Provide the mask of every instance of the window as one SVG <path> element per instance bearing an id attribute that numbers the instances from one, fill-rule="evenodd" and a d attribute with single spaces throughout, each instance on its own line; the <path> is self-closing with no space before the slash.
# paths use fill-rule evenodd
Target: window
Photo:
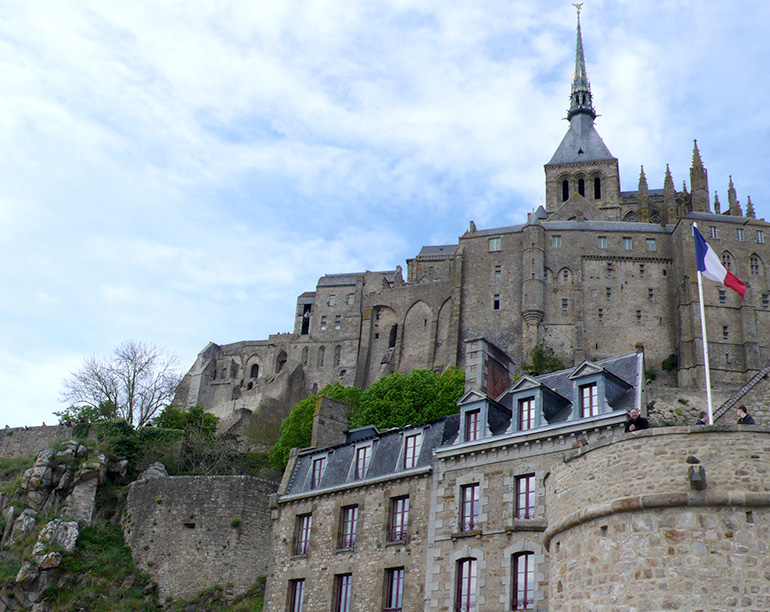
<path id="1" fill-rule="evenodd" d="M 288 359 L 285 351 L 281 351 L 277 357 L 276 360 L 275 372 L 280 373 L 286 363 Z"/>
<path id="2" fill-rule="evenodd" d="M 719 238 L 718 237 L 718 228 L 715 226 L 710 226 L 710 238 L 715 239 Z"/>
<path id="3" fill-rule="evenodd" d="M 307 367 L 309 355 L 309 349 L 306 345 L 302 350 L 301 357 L 302 365 Z"/>
<path id="4" fill-rule="evenodd" d="M 455 612 L 476 612 L 476 592 L 477 570 L 477 562 L 475 558 L 468 558 L 458 561 L 457 568 L 456 600 L 455 607 Z"/>
<path id="5" fill-rule="evenodd" d="M 516 612 L 530 610 L 534 610 L 534 554 L 531 552 L 524 552 L 513 555 L 512 560 L 512 596 L 511 609 Z"/>
<path id="6" fill-rule="evenodd" d="M 402 612 L 403 598 L 404 567 L 386 570 L 386 598 L 384 612 Z"/>
<path id="7" fill-rule="evenodd" d="M 608 262 L 607 265 L 607 277 L 608 279 L 613 277 L 613 266 L 611 262 Z"/>
<path id="8" fill-rule="evenodd" d="M 297 515 L 295 529 L 295 542 L 293 551 L 294 555 L 304 555 L 308 553 L 310 540 L 310 533 L 312 522 L 312 515 L 310 514 Z"/>
<path id="9" fill-rule="evenodd" d="M 647 238 L 646 241 L 646 250 L 652 252 L 656 251 L 656 243 L 654 238 Z"/>
<path id="10" fill-rule="evenodd" d="M 763 230 L 757 230 L 756 237 L 757 243 L 762 244 L 764 244 L 764 235 Z"/>
<path id="11" fill-rule="evenodd" d="M 568 299 L 566 298 L 562 298 L 562 306 L 561 306 L 563 315 L 568 313 Z"/>
<path id="12" fill-rule="evenodd" d="M 416 467 L 418 461 L 422 440 L 422 433 L 417 433 L 410 435 L 405 436 L 404 456 L 404 469 L 410 469 Z"/>
<path id="13" fill-rule="evenodd" d="M 650 303 L 654 303 L 654 289 L 652 288 L 648 288 L 648 300 Z"/>
<path id="14" fill-rule="evenodd" d="M 726 270 L 731 271 L 732 263 L 732 259 L 730 255 L 731 254 L 724 252 L 721 257 L 721 261 Z"/>
<path id="15" fill-rule="evenodd" d="M 299 579 L 289 581 L 289 612 L 302 612 L 303 608 L 303 603 L 305 584 L 305 579 Z"/>
<path id="16" fill-rule="evenodd" d="M 258 378 L 259 374 L 259 365 L 254 363 L 251 367 L 250 372 L 250 377 L 253 378 Z"/>
<path id="17" fill-rule="evenodd" d="M 467 411 L 465 417 L 465 441 L 474 441 L 479 439 L 479 431 L 480 409 Z"/>
<path id="18" fill-rule="evenodd" d="M 338 314 L 336 315 L 335 316 L 335 321 L 334 326 L 335 330 L 339 330 L 341 328 L 342 316 L 343 315 Z"/>
<path id="19" fill-rule="evenodd" d="M 325 353 L 325 348 L 324 346 L 320 346 L 318 351 L 317 362 L 317 367 L 319 368 L 323 367 L 324 363 Z"/>
<path id="20" fill-rule="evenodd" d="M 566 201 L 569 197 L 569 183 L 566 179 L 562 181 L 562 201 Z"/>
<path id="21" fill-rule="evenodd" d="M 598 385 L 594 383 L 592 384 L 584 385 L 579 387 L 580 401 L 581 417 L 589 417 L 599 415 L 598 396 Z"/>
<path id="22" fill-rule="evenodd" d="M 493 278 L 495 282 L 499 282 L 501 279 L 501 264 L 497 264 L 494 268 Z"/>
<path id="23" fill-rule="evenodd" d="M 334 592 L 334 603 L 333 612 L 350 612 L 351 606 L 351 598 L 352 574 L 335 575 Z"/>
<path id="24" fill-rule="evenodd" d="M 335 306 L 337 301 L 336 298 L 337 298 L 336 294 L 330 294 L 328 300 L 328 305 L 331 306 Z"/>
<path id="25" fill-rule="evenodd" d="M 327 328 L 327 316 L 321 316 L 320 321 L 320 331 L 325 331 Z"/>
<path id="26" fill-rule="evenodd" d="M 604 320 L 603 319 L 603 309 L 599 308 L 601 309 L 598 309 L 597 317 L 598 321 L 599 324 L 603 324 Z"/>
<path id="27" fill-rule="evenodd" d="M 643 264 L 639 264 L 639 268 L 640 278 L 642 278 L 643 279 L 645 275 L 645 265 Z"/>
<path id="28" fill-rule="evenodd" d="M 633 242 L 631 237 L 623 237 L 622 240 L 622 246 L 624 250 L 632 250 L 633 246 Z"/>
<path id="29" fill-rule="evenodd" d="M 606 249 L 607 247 L 607 237 L 605 236 L 598 236 L 597 240 L 598 242 L 598 248 L 601 249 Z"/>
<path id="30" fill-rule="evenodd" d="M 477 484 L 466 485 L 461 488 L 460 528 L 461 532 L 471 531 L 477 528 L 478 524 L 479 502 L 479 485 Z"/>
<path id="31" fill-rule="evenodd" d="M 488 244 L 488 248 L 489 252 L 494 252 L 501 251 L 501 237 L 494 237 L 489 239 Z"/>
<path id="32" fill-rule="evenodd" d="M 718 294 L 719 304 L 726 304 L 726 291 L 723 289 L 718 289 Z"/>
<path id="33" fill-rule="evenodd" d="M 599 177 L 595 177 L 597 178 L 594 178 L 594 199 L 601 199 L 601 180 Z"/>
<path id="34" fill-rule="evenodd" d="M 727 341 L 729 338 L 729 330 L 728 326 L 722 326 L 722 334 L 723 340 Z"/>
<path id="35" fill-rule="evenodd" d="M 751 255 L 749 259 L 750 269 L 750 273 L 753 275 L 760 275 L 760 262 L 759 258 L 755 255 Z"/>
<path id="36" fill-rule="evenodd" d="M 355 546 L 358 514 L 358 505 L 342 507 L 340 529 L 338 545 L 339 549 L 350 549 Z"/>
<path id="37" fill-rule="evenodd" d="M 353 293 L 349 293 L 347 296 L 347 304 L 349 305 L 353 305 L 355 301 L 355 294 Z"/>
<path id="38" fill-rule="evenodd" d="M 434 266 L 430 266 L 428 270 L 428 277 L 431 281 L 432 280 L 435 278 L 435 270 Z"/>
<path id="39" fill-rule="evenodd" d="M 637 326 L 641 326 L 642 322 L 642 312 L 641 310 L 637 310 L 636 313 L 636 322 Z"/>
<path id="40" fill-rule="evenodd" d="M 529 519 L 534 518 L 535 502 L 535 474 L 527 474 L 529 475 L 519 476 L 515 479 L 516 489 L 515 517 L 521 519 Z"/>
<path id="41" fill-rule="evenodd" d="M 740 241 L 744 241 L 744 230 L 741 228 L 737 228 L 737 240 Z"/>
<path id="42" fill-rule="evenodd" d="M 312 465 L 311 484 L 311 490 L 319 487 L 325 471 L 327 458 L 325 457 L 314 458 Z"/>
<path id="43" fill-rule="evenodd" d="M 336 367 L 340 365 L 341 359 L 341 345 L 337 345 L 334 350 L 334 366 Z"/>
<path id="44" fill-rule="evenodd" d="M 407 540 L 409 505 L 409 496 L 391 498 L 388 538 L 388 542 L 403 542 Z"/>
<path id="45" fill-rule="evenodd" d="M 561 236 L 559 235 L 554 235 L 550 238 L 552 238 L 551 243 L 552 248 L 560 248 L 561 246 Z"/>
<path id="46" fill-rule="evenodd" d="M 372 449 L 371 445 L 367 445 L 359 447 L 356 449 L 355 480 L 363 479 L 366 475 L 370 460 L 371 449 Z"/>
<path id="47" fill-rule="evenodd" d="M 770 295 L 768 294 L 762 294 L 761 298 L 762 304 L 762 309 L 766 309 L 770 308 Z"/>
<path id="48" fill-rule="evenodd" d="M 569 272 L 566 268 L 563 272 L 563 278 L 564 282 L 568 282 L 569 280 Z"/>
<path id="49" fill-rule="evenodd" d="M 495 310 L 499 310 L 500 308 L 500 294 L 494 294 L 493 299 L 493 309 Z"/>
<path id="50" fill-rule="evenodd" d="M 579 195 L 585 197 L 585 180 L 581 177 L 578 181 L 578 191 Z"/>
<path id="51" fill-rule="evenodd" d="M 519 419 L 519 430 L 524 431 L 533 428 L 535 425 L 535 402 L 534 398 L 520 399 L 518 403 Z"/>
<path id="52" fill-rule="evenodd" d="M 606 300 L 609 304 L 611 301 L 611 288 L 607 287 L 606 290 Z"/>

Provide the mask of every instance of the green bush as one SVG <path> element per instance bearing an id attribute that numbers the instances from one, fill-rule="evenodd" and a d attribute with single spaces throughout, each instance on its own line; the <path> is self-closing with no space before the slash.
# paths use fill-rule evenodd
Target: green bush
<path id="1" fill-rule="evenodd" d="M 678 369 L 678 354 L 672 354 L 662 361 L 661 366 L 662 369 L 667 372 L 672 372 Z"/>

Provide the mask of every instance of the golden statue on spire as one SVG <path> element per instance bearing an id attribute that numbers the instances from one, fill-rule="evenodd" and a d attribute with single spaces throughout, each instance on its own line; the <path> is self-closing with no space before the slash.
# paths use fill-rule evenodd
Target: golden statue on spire
<path id="1" fill-rule="evenodd" d="M 580 12 L 583 5 L 583 3 L 576 3 L 572 5 L 577 9 L 578 17 L 579 17 Z"/>

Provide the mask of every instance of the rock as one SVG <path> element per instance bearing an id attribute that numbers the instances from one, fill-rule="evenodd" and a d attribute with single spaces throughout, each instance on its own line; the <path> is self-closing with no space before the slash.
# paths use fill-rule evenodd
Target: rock
<path id="1" fill-rule="evenodd" d="M 8 544 L 10 539 L 14 523 L 14 513 L 15 511 L 14 506 L 9 506 L 3 513 L 3 517 L 5 526 L 1 537 L 0 538 L 0 546 L 4 546 Z"/>
<path id="2" fill-rule="evenodd" d="M 123 581 L 121 584 L 120 589 L 123 590 L 130 589 L 135 583 L 136 577 L 133 575 L 128 575 Z"/>
<path id="3" fill-rule="evenodd" d="M 38 537 L 38 540 L 33 549 L 33 555 L 42 553 L 47 547 L 52 546 L 61 548 L 67 552 L 73 552 L 75 548 L 79 531 L 78 523 L 73 521 L 64 521 L 60 519 L 54 519 L 42 528 Z"/>
<path id="4" fill-rule="evenodd" d="M 149 466 L 146 470 L 142 472 L 137 480 L 140 481 L 145 480 L 149 480 L 155 478 L 167 477 L 168 475 L 167 471 L 164 465 L 160 462 L 156 462 Z"/>
<path id="5" fill-rule="evenodd" d="M 38 577 L 40 573 L 36 565 L 27 559 L 22 565 L 15 579 L 16 584 L 25 589 L 31 585 Z"/>
<path id="6" fill-rule="evenodd" d="M 34 530 L 37 522 L 37 512 L 30 508 L 28 508 L 23 510 L 21 514 L 13 521 L 13 525 L 9 540 L 9 543 L 15 543 L 21 541 Z"/>
<path id="7" fill-rule="evenodd" d="M 46 570 L 55 568 L 60 566 L 62 561 L 62 557 L 61 553 L 55 552 L 50 552 L 45 554 L 33 556 L 33 560 L 37 565 L 40 570 Z"/>

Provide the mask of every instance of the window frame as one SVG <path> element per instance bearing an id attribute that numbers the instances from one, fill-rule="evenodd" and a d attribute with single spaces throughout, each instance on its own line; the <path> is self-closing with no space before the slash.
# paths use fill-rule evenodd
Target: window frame
<path id="1" fill-rule="evenodd" d="M 324 475 L 327 464 L 328 457 L 324 455 L 322 456 L 313 458 L 311 465 L 310 489 L 315 489 L 319 488 Z"/>
<path id="2" fill-rule="evenodd" d="M 514 510 L 516 519 L 531 519 L 535 518 L 536 502 L 536 473 L 522 474 L 515 477 L 515 506 Z"/>
<path id="3" fill-rule="evenodd" d="M 355 504 L 342 507 L 340 511 L 340 527 L 338 541 L 338 549 L 343 550 L 355 548 L 357 532 L 358 514 L 359 505 Z"/>
<path id="4" fill-rule="evenodd" d="M 366 476 L 371 462 L 373 445 L 370 443 L 357 446 L 355 450 L 354 463 L 354 480 L 363 480 Z"/>
<path id="5" fill-rule="evenodd" d="M 289 612 L 302 612 L 304 602 L 305 578 L 290 580 L 289 583 Z"/>
<path id="6" fill-rule="evenodd" d="M 470 532 L 478 529 L 479 521 L 479 515 L 480 487 L 479 483 L 469 483 L 471 484 L 462 485 L 460 491 L 460 533 Z"/>
<path id="7" fill-rule="evenodd" d="M 756 239 L 758 244 L 763 244 L 765 243 L 764 236 L 764 231 L 762 230 L 757 230 L 756 233 Z"/>
<path id="8" fill-rule="evenodd" d="M 737 240 L 741 242 L 745 240 L 745 236 L 744 229 L 742 228 L 737 228 Z"/>
<path id="9" fill-rule="evenodd" d="M 478 577 L 477 559 L 472 557 L 468 557 L 457 561 L 456 568 L 455 603 L 455 612 L 475 612 L 477 608 L 476 594 Z"/>
<path id="10" fill-rule="evenodd" d="M 511 587 L 511 610 L 515 612 L 522 612 L 534 609 L 535 578 L 534 563 L 534 553 L 531 551 L 523 551 L 513 554 L 511 560 L 511 570 L 512 574 Z"/>
<path id="11" fill-rule="evenodd" d="M 561 248 L 562 246 L 562 237 L 559 233 L 559 235 L 552 235 L 551 238 L 551 247 L 554 248 Z"/>
<path id="12" fill-rule="evenodd" d="M 598 384 L 594 382 L 578 386 L 579 393 L 580 411 L 581 418 L 586 418 L 599 415 Z M 587 396 L 586 391 L 590 391 Z M 587 399 L 589 403 L 585 403 Z"/>
<path id="13" fill-rule="evenodd" d="M 388 533 L 387 541 L 391 543 L 408 541 L 409 507 L 409 495 L 392 497 L 390 501 L 390 507 Z"/>
<path id="14" fill-rule="evenodd" d="M 607 236 L 597 236 L 597 248 L 600 249 L 607 249 L 608 247 L 608 240 Z"/>
<path id="15" fill-rule="evenodd" d="M 404 436 L 404 456 L 402 465 L 405 470 L 416 468 L 419 461 L 419 455 L 421 450 L 423 433 L 419 431 Z"/>
<path id="16" fill-rule="evenodd" d="M 386 569 L 386 581 L 385 604 L 382 612 L 402 612 L 403 608 L 403 595 L 405 572 L 405 567 L 390 568 Z"/>
<path id="17" fill-rule="evenodd" d="M 534 397 L 520 398 L 517 403 L 518 416 L 519 420 L 519 431 L 524 431 L 532 429 L 535 427 L 535 410 L 536 402 Z"/>
<path id="18" fill-rule="evenodd" d="M 336 574 L 334 580 L 334 601 L 333 612 L 350 612 L 351 608 L 352 578 L 352 573 Z"/>
<path id="19" fill-rule="evenodd" d="M 646 238 L 646 250 L 649 252 L 656 252 L 656 240 L 653 238 Z"/>
<path id="20" fill-rule="evenodd" d="M 470 442 L 480 440 L 480 430 L 481 410 L 477 408 L 475 409 L 466 411 L 464 417 L 465 430 L 464 433 L 464 442 Z"/>
<path id="21" fill-rule="evenodd" d="M 497 236 L 495 237 L 490 237 L 488 240 L 488 252 L 500 252 L 502 249 L 501 236 Z"/>
<path id="22" fill-rule="evenodd" d="M 292 552 L 293 556 L 303 556 L 308 554 L 310 547 L 310 538 L 312 526 L 312 513 L 305 513 L 296 515 L 295 522 L 294 542 L 292 548 Z"/>
<path id="23" fill-rule="evenodd" d="M 623 237 L 622 238 L 622 249 L 628 251 L 633 250 L 633 239 L 634 238 L 625 236 Z"/>

